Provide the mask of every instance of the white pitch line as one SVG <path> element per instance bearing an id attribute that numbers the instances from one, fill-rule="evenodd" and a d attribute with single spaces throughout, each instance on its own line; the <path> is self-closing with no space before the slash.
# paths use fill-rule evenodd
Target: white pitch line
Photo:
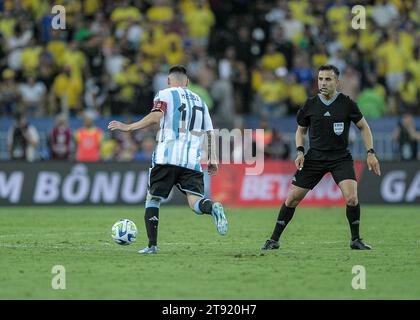
<path id="1" fill-rule="evenodd" d="M 31 237 L 36 236 L 42 238 L 44 237 L 57 236 L 62 238 L 64 236 L 76 236 L 97 235 L 105 235 L 109 233 L 101 232 L 70 232 L 66 233 L 58 232 L 56 233 L 30 233 L 12 234 L 0 235 L 0 238 L 15 237 Z M 111 232 L 109 232 L 110 236 Z"/>

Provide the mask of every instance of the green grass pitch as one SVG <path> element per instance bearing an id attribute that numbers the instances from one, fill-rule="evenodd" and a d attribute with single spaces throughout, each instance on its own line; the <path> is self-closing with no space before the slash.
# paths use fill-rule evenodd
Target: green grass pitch
<path id="1" fill-rule="evenodd" d="M 226 236 L 218 236 L 211 216 L 197 216 L 186 207 L 172 207 L 162 206 L 160 212 L 159 240 L 160 254 L 143 256 L 136 253 L 147 243 L 143 220 L 144 209 L 140 207 L 86 207 L 0 208 L 0 299 L 420 299 L 420 211 L 418 207 L 374 206 L 362 206 L 361 234 L 367 242 L 373 246 L 373 251 L 353 251 L 349 249 L 349 229 L 343 208 L 298 208 L 294 218 L 283 235 L 280 250 L 262 253 L 259 249 L 271 232 L 279 209 L 226 209 L 230 229 Z M 138 242 L 129 246 L 120 246 L 112 242 L 109 231 L 118 218 L 131 218 L 139 228 Z M 366 289 L 352 289 L 352 267 L 361 264 L 366 269 Z M 54 265 L 64 265 L 66 290 L 54 290 L 51 285 L 54 275 L 52 269 Z"/>

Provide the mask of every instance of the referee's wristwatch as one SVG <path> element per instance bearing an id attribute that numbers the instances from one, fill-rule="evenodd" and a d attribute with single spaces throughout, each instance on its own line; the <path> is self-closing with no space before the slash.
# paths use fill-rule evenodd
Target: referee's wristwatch
<path id="1" fill-rule="evenodd" d="M 299 146 L 296 148 L 296 152 L 299 154 L 300 152 L 303 156 L 305 151 L 303 146 Z"/>
<path id="2" fill-rule="evenodd" d="M 367 149 L 367 154 L 375 154 L 375 152 L 373 148 L 372 148 L 368 150 Z"/>

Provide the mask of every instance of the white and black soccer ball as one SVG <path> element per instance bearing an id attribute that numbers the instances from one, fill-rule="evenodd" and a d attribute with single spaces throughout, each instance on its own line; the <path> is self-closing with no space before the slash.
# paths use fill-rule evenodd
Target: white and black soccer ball
<path id="1" fill-rule="evenodd" d="M 122 219 L 118 221 L 113 225 L 111 232 L 112 239 L 118 244 L 123 245 L 127 245 L 132 243 L 135 242 L 138 231 L 136 226 L 134 222 L 128 219 Z"/>

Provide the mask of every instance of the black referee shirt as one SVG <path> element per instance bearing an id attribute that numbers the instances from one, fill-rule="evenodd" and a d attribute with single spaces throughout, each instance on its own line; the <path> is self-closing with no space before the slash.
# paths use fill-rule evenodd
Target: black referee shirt
<path id="1" fill-rule="evenodd" d="M 335 160 L 351 156 L 348 150 L 348 145 L 350 122 L 358 123 L 363 117 L 356 103 L 347 96 L 338 92 L 335 97 L 327 103 L 320 94 L 308 99 L 303 107 L 297 112 L 297 122 L 299 126 L 305 127 L 309 127 L 309 142 L 310 148 L 307 155 L 310 159 L 317 160 Z"/>

